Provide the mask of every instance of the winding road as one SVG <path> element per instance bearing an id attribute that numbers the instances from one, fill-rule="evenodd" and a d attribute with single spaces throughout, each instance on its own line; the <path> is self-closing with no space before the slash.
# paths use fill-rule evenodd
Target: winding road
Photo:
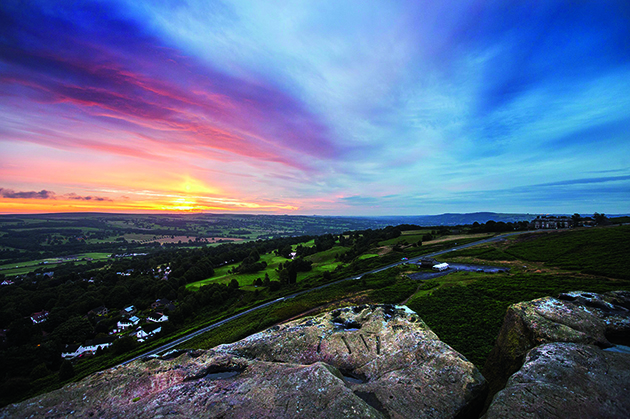
<path id="1" fill-rule="evenodd" d="M 482 244 L 505 240 L 509 236 L 527 233 L 527 231 L 520 231 L 518 232 L 508 233 L 481 240 L 466 244 L 460 245 L 444 250 L 411 258 L 407 260 L 398 262 L 357 275 L 352 276 L 316 287 L 267 302 L 202 328 L 194 332 L 192 332 L 169 343 L 149 351 L 123 362 L 118 365 L 125 365 L 136 360 L 166 352 L 189 340 L 240 317 L 290 298 L 294 298 L 312 291 L 321 289 L 346 281 L 359 279 L 364 275 L 383 271 L 405 263 L 415 263 L 419 261 L 423 258 L 438 256 L 449 252 L 463 249 Z"/>

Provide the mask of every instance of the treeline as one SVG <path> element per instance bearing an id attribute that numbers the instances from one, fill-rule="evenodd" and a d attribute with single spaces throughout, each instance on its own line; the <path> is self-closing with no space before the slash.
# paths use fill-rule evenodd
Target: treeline
<path id="1" fill-rule="evenodd" d="M 338 259 L 343 262 L 349 262 L 369 250 L 372 246 L 381 241 L 393 239 L 399 237 L 402 233 L 403 229 L 407 230 L 408 224 L 396 227 L 388 226 L 383 229 L 375 230 L 369 229 L 360 231 L 346 232 L 339 237 L 339 245 L 351 248 L 338 256 Z"/>
<path id="2" fill-rule="evenodd" d="M 509 222 L 503 222 L 501 221 L 497 222 L 490 220 L 485 223 L 474 222 L 469 233 L 499 232 L 518 231 L 523 231 L 528 230 L 529 226 L 529 221 Z"/>

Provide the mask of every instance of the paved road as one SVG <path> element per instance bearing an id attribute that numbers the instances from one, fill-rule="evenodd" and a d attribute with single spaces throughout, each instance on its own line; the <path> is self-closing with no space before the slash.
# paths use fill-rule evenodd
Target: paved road
<path id="1" fill-rule="evenodd" d="M 357 275 L 326 284 L 307 290 L 298 292 L 260 305 L 198 330 L 155 349 L 149 351 L 129 360 L 123 362 L 119 365 L 124 365 L 139 359 L 169 351 L 173 349 L 182 343 L 238 318 L 242 316 L 269 306 L 287 299 L 293 298 L 315 290 L 321 289 L 346 281 L 356 279 L 360 279 L 363 275 L 380 272 L 405 263 L 417 263 L 421 258 L 433 257 L 453 251 L 463 249 L 481 244 L 495 242 L 503 240 L 509 236 L 525 233 L 526 232 L 514 232 L 500 235 L 470 243 L 456 246 L 452 248 L 441 251 L 423 255 L 394 263 L 386 266 Z"/>

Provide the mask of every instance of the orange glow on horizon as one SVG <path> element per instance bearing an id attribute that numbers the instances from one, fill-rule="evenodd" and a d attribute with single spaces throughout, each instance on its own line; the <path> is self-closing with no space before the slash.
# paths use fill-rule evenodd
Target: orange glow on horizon
<path id="1" fill-rule="evenodd" d="M 218 198 L 178 196 L 155 193 L 136 200 L 132 199 L 100 200 L 80 200 L 72 199 L 62 196 L 52 199 L 44 199 L 0 198 L 0 214 L 41 213 L 70 212 L 114 212 L 139 213 L 143 212 L 160 213 L 217 211 L 234 212 L 247 210 L 266 213 L 296 211 L 299 207 L 292 205 L 268 203 L 263 204 L 251 202 L 245 202 L 227 198 Z"/>

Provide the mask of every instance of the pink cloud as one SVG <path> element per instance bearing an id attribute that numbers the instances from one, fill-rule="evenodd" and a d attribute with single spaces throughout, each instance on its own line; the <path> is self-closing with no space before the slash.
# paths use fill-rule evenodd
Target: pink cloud
<path id="1" fill-rule="evenodd" d="M 5 50 L 5 59 L 10 65 L 0 79 L 0 88 L 9 83 L 18 84 L 30 88 L 34 100 L 54 106 L 70 103 L 92 117 L 115 119 L 141 128 L 170 133 L 169 139 L 162 136 L 159 140 L 177 148 L 181 146 L 203 147 L 308 170 L 310 158 L 332 158 L 337 154 L 333 145 L 325 136 L 326 129 L 314 116 L 302 110 L 300 104 L 279 90 L 232 79 L 208 69 L 186 62 L 182 64 L 173 61 L 157 62 L 172 78 L 166 79 L 140 73 L 147 65 L 142 62 L 142 58 L 130 60 L 126 65 L 111 62 L 112 56 L 100 48 L 98 59 L 83 59 L 17 49 Z M 101 150 L 129 155 L 129 149 L 118 146 L 112 147 L 100 146 Z M 76 146 L 97 148 L 82 140 Z M 137 72 L 128 67 L 137 66 Z M 194 89 L 183 88 L 192 85 Z M 50 108 L 51 114 L 57 110 Z"/>

